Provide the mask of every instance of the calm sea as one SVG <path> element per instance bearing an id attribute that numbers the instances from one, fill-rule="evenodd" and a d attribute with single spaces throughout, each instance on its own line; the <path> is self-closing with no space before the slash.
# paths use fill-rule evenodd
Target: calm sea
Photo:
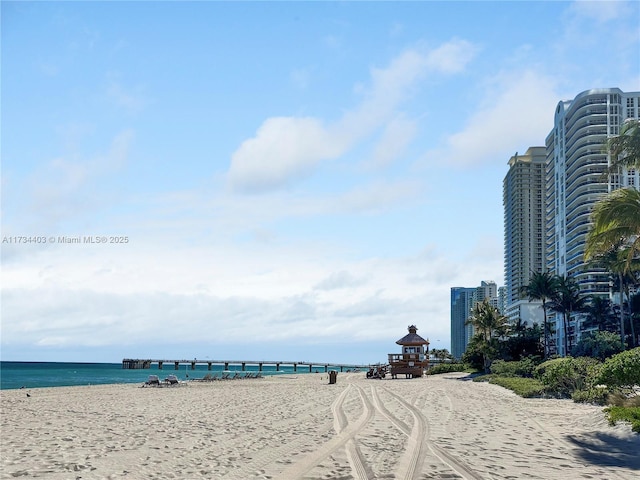
<path id="1" fill-rule="evenodd" d="M 1 361 L 0 366 L 0 389 L 18 389 L 22 387 L 29 388 L 88 385 L 128 383 L 144 383 L 151 374 L 159 375 L 160 380 L 170 374 L 176 374 L 180 380 L 202 378 L 208 373 L 215 374 L 223 371 L 223 365 L 212 365 L 212 371 L 207 370 L 207 364 L 197 365 L 195 370 L 191 370 L 190 365 L 180 365 L 180 370 L 175 370 L 173 364 L 169 365 L 165 364 L 163 370 L 158 369 L 157 364 L 153 364 L 150 369 L 123 369 L 121 363 L 65 363 L 43 362 L 13 362 Z M 287 374 L 294 373 L 292 366 L 280 365 L 280 371 L 276 371 L 275 365 L 263 365 L 262 375 Z M 258 372 L 258 366 L 247 365 L 246 372 Z M 229 365 L 229 371 L 241 371 L 241 365 Z M 308 370 L 299 367 L 297 373 L 308 373 Z M 324 371 L 323 367 L 318 367 L 318 371 Z"/>

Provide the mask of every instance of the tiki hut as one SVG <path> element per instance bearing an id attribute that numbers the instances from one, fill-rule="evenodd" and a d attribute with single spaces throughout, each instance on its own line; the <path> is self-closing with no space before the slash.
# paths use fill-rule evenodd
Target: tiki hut
<path id="1" fill-rule="evenodd" d="M 392 378 L 397 378 L 397 374 L 405 374 L 406 378 L 422 377 L 423 373 L 428 367 L 428 350 L 429 342 L 417 334 L 417 328 L 414 324 L 408 327 L 409 333 L 395 343 L 402 346 L 401 353 L 397 354 L 388 354 L 388 361 Z"/>

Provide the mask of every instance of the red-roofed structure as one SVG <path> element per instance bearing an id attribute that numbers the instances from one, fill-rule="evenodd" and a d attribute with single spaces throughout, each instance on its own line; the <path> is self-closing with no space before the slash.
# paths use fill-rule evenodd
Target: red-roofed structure
<path id="1" fill-rule="evenodd" d="M 405 374 L 406 378 L 410 378 L 421 377 L 429 365 L 428 356 L 429 341 L 417 334 L 417 328 L 414 324 L 408 327 L 409 333 L 402 338 L 395 342 L 403 347 L 400 354 L 388 354 L 388 361 L 392 378 L 397 378 L 397 374 Z"/>

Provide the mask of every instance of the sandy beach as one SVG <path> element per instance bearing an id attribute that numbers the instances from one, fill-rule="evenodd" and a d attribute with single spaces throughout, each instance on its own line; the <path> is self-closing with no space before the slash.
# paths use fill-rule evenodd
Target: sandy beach
<path id="1" fill-rule="evenodd" d="M 337 383 L 329 386 L 327 374 L 313 374 L 187 384 L 175 387 L 143 388 L 134 384 L 1 391 L 1 478 L 94 479 L 455 479 L 635 479 L 640 477 L 640 436 L 632 433 L 629 425 L 608 426 L 601 407 L 577 404 L 567 400 L 523 399 L 498 386 L 471 382 L 458 373 L 411 380 L 366 380 L 364 373 L 338 373 Z"/>

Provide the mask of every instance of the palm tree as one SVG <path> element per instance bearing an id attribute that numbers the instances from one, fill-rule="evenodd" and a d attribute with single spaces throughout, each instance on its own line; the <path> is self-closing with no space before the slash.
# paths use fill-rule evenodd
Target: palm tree
<path id="1" fill-rule="evenodd" d="M 585 251 L 585 260 L 599 259 L 611 273 L 617 276 L 620 294 L 620 334 L 624 346 L 625 344 L 625 326 L 624 297 L 626 292 L 628 298 L 628 284 L 634 281 L 634 274 L 640 270 L 638 259 L 640 252 L 640 191 L 630 188 L 617 190 L 609 194 L 596 204 L 592 213 L 593 226 L 587 235 Z M 632 321 L 631 326 L 633 341 L 635 345 L 635 333 Z"/>
<path id="2" fill-rule="evenodd" d="M 607 244 L 603 242 L 597 245 L 594 241 L 590 242 L 590 238 L 588 235 L 585 253 L 585 259 L 595 266 L 605 268 L 613 278 L 611 284 L 614 291 L 617 284 L 619 295 L 619 324 L 618 328 L 623 346 L 625 342 L 624 295 L 625 291 L 625 269 L 626 261 L 620 257 L 624 257 L 624 239 L 619 238 L 610 240 L 612 243 Z"/>
<path id="3" fill-rule="evenodd" d="M 607 252 L 617 246 L 619 251 L 625 251 L 624 273 L 631 271 L 632 265 L 640 253 L 640 191 L 630 188 L 616 190 L 607 195 L 595 204 L 592 214 L 593 226 L 587 235 L 585 251 L 585 260 Z"/>
<path id="4" fill-rule="evenodd" d="M 616 326 L 616 321 L 610 300 L 601 296 L 596 295 L 592 295 L 584 310 L 586 317 L 586 324 L 588 328 L 596 327 L 598 332 L 603 331 L 611 331 L 612 327 L 615 332 Z"/>
<path id="5" fill-rule="evenodd" d="M 607 173 L 617 173 L 623 167 L 640 167 L 640 120 L 628 119 L 624 124 L 621 130 L 620 135 L 607 139 L 604 147 L 605 153 L 610 154 L 611 163 Z"/>
<path id="6" fill-rule="evenodd" d="M 544 350 L 544 357 L 548 357 L 549 335 L 547 317 L 547 301 L 551 299 L 556 295 L 557 287 L 557 278 L 549 272 L 533 272 L 530 277 L 528 285 L 522 287 L 521 291 L 522 295 L 527 297 L 529 301 L 541 301 L 543 312 Z"/>
<path id="7" fill-rule="evenodd" d="M 630 273 L 640 270 L 638 263 L 638 256 L 640 252 L 640 191 L 630 188 L 623 188 L 611 192 L 595 204 L 592 214 L 592 227 L 587 236 L 585 250 L 585 261 L 599 257 L 604 258 L 607 264 L 606 268 L 612 273 L 617 275 L 620 289 L 620 334 L 624 346 L 625 342 L 624 293 L 629 291 L 625 284 Z M 640 121 L 629 119 L 622 127 L 620 135 L 610 138 L 605 142 L 604 151 L 609 155 L 610 161 L 609 174 L 620 172 L 624 168 L 640 168 Z M 636 344 L 633 320 L 630 325 L 632 332 L 632 345 Z"/>
<path id="8" fill-rule="evenodd" d="M 482 349 L 483 355 L 483 360 L 485 371 L 488 371 L 491 361 L 490 357 L 492 346 L 492 340 L 500 336 L 504 335 L 508 327 L 508 318 L 500 313 L 498 309 L 492 306 L 487 299 L 475 304 L 470 317 L 466 323 L 473 325 L 476 335 L 482 339 L 484 344 Z"/>
<path id="9" fill-rule="evenodd" d="M 584 310 L 586 302 L 586 298 L 581 296 L 578 284 L 571 276 L 559 276 L 557 281 L 558 287 L 557 292 L 550 304 L 551 309 L 556 312 L 561 313 L 563 317 L 564 341 L 564 350 L 565 356 L 568 355 L 572 347 L 571 338 L 569 334 L 569 327 L 572 313 Z"/>

